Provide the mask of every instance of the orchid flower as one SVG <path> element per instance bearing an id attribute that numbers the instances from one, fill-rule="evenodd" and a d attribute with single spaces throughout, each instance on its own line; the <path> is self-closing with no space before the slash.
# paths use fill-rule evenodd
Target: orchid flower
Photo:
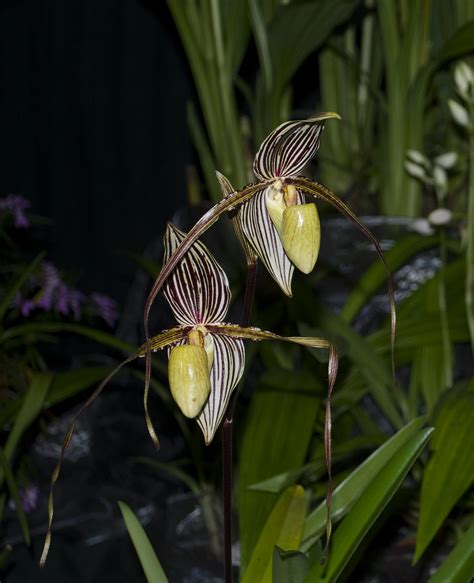
<path id="1" fill-rule="evenodd" d="M 227 408 L 232 393 L 242 376 L 245 363 L 244 340 L 280 340 L 329 350 L 331 354 L 330 363 L 330 384 L 334 383 L 337 366 L 337 356 L 334 348 L 327 340 L 320 338 L 284 337 L 257 328 L 225 323 L 225 319 L 230 303 L 231 296 L 227 276 L 206 247 L 201 242 L 196 241 L 166 282 L 163 291 L 179 326 L 152 338 L 149 347 L 153 351 L 164 348 L 163 335 L 167 338 L 170 346 L 168 367 L 170 387 L 174 399 L 185 416 L 195 418 L 203 433 L 206 445 L 211 442 Z M 164 240 L 164 265 L 187 235 L 169 223 Z M 139 356 L 146 354 L 146 344 L 140 348 Z"/>
<path id="2" fill-rule="evenodd" d="M 146 302 L 144 312 L 145 343 L 149 343 L 148 321 L 151 308 L 157 295 L 169 277 L 197 239 L 227 211 L 234 220 L 234 226 L 245 252 L 249 266 L 258 256 L 286 295 L 291 296 L 291 282 L 295 266 L 305 273 L 309 273 L 314 266 L 319 250 L 320 234 L 319 217 L 314 203 L 305 204 L 305 196 L 318 200 L 323 199 L 332 205 L 356 225 L 372 243 L 387 272 L 391 320 L 391 339 L 392 375 L 394 376 L 394 349 L 396 318 L 393 288 L 388 267 L 379 243 L 369 230 L 359 220 L 349 207 L 327 188 L 299 174 L 318 150 L 325 121 L 332 118 L 340 118 L 337 113 L 327 112 L 306 120 L 285 122 L 275 129 L 262 143 L 256 155 L 253 166 L 258 182 L 250 184 L 239 191 L 234 189 L 226 177 L 219 173 L 217 175 L 224 198 L 204 215 L 174 249 L 153 285 Z M 151 357 L 149 347 L 146 352 L 146 370 L 145 399 L 148 392 L 151 375 Z"/>
<path id="3" fill-rule="evenodd" d="M 338 357 L 335 347 L 326 339 L 318 337 L 287 337 L 257 328 L 229 324 L 224 321 L 230 304 L 231 296 L 227 276 L 206 247 L 196 240 L 165 283 L 163 293 L 170 306 L 178 325 L 153 337 L 128 358 L 117 366 L 99 386 L 75 415 L 63 442 L 59 461 L 52 475 L 48 514 L 49 524 L 40 564 L 44 566 L 50 545 L 53 514 L 53 488 L 58 478 L 65 452 L 69 445 L 79 416 L 97 398 L 111 378 L 126 364 L 146 355 L 148 350 L 155 352 L 159 350 L 168 349 L 168 372 L 171 394 L 183 414 L 189 418 L 195 418 L 202 431 L 206 445 L 211 442 L 226 411 L 231 395 L 242 376 L 245 363 L 244 340 L 261 341 L 272 340 L 288 342 L 312 348 L 328 350 L 328 393 L 324 442 L 329 476 L 331 469 L 331 428 L 330 399 L 337 374 Z M 169 222 L 164 236 L 164 265 L 168 262 L 187 236 Z M 154 442 L 159 443 L 147 409 L 147 395 L 145 391 L 146 424 Z"/>

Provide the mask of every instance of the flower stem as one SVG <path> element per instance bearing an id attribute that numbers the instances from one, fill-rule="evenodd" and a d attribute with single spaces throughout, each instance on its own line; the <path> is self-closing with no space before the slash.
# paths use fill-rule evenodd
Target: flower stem
<path id="1" fill-rule="evenodd" d="M 222 427 L 222 446 L 223 468 L 223 498 L 224 520 L 224 561 L 225 583 L 232 583 L 233 579 L 232 570 L 232 495 L 233 477 L 232 460 L 233 438 L 233 417 L 225 417 Z M 233 402 L 229 405 L 233 410 Z"/>
<path id="2" fill-rule="evenodd" d="M 251 263 L 249 262 L 247 266 L 247 273 L 246 284 L 243 309 L 241 321 L 241 326 L 247 327 L 250 323 L 251 313 L 253 305 L 256 282 L 257 268 L 257 261 Z"/>
<path id="3" fill-rule="evenodd" d="M 234 393 L 230 400 L 222 426 L 222 449 L 223 471 L 223 500 L 224 522 L 224 561 L 225 583 L 232 583 L 233 579 L 232 568 L 232 511 L 233 489 L 233 419 L 237 392 Z M 249 326 L 253 303 L 256 283 L 257 266 L 256 262 L 248 262 L 246 283 L 243 309 L 241 321 L 242 326 Z"/>

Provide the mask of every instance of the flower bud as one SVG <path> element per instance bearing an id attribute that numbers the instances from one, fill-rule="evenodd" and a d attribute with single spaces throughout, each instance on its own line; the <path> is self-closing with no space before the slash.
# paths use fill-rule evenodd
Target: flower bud
<path id="1" fill-rule="evenodd" d="M 316 205 L 312 203 L 291 206 L 285 209 L 283 213 L 281 233 L 281 238 L 284 249 L 289 258 L 296 267 L 301 271 L 306 274 L 310 273 L 314 267 L 318 256 L 320 245 L 320 223 Z"/>
<path id="2" fill-rule="evenodd" d="M 208 354 L 203 346 L 193 345 L 188 345 L 177 346 L 172 349 L 170 353 L 168 367 L 168 373 L 171 392 L 175 401 L 184 415 L 189 418 L 195 418 L 200 412 L 207 400 L 210 392 L 210 378 L 208 360 Z"/>

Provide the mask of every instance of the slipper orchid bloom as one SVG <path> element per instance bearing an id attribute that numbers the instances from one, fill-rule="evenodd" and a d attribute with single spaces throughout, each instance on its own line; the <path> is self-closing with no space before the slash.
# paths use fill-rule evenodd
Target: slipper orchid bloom
<path id="1" fill-rule="evenodd" d="M 227 276 L 206 247 L 197 240 L 164 284 L 163 292 L 180 326 L 150 339 L 150 347 L 152 351 L 164 348 L 163 337 L 175 337 L 181 335 L 180 340 L 170 342 L 168 369 L 171 394 L 185 416 L 195 418 L 203 433 L 206 444 L 211 442 L 226 411 L 231 395 L 242 376 L 245 363 L 244 340 L 278 340 L 330 350 L 329 377 L 330 389 L 334 383 L 337 367 L 337 355 L 333 345 L 323 338 L 284 337 L 253 327 L 246 327 L 225 323 L 225 319 L 230 303 L 231 296 Z M 172 225 L 168 224 L 164 240 L 164 265 L 187 235 Z M 146 353 L 146 343 L 139 351 L 140 357 Z"/>
<path id="2" fill-rule="evenodd" d="M 335 348 L 327 339 L 316 337 L 286 337 L 253 327 L 246 327 L 224 322 L 230 303 L 231 295 L 226 274 L 205 246 L 196 240 L 163 286 L 163 292 L 179 325 L 153 337 L 113 370 L 102 382 L 75 415 L 63 442 L 59 461 L 52 475 L 48 509 L 48 530 L 40 562 L 41 567 L 45 564 L 51 541 L 51 531 L 53 516 L 53 488 L 58 479 L 63 459 L 72 438 L 79 416 L 100 394 L 111 378 L 126 364 L 153 351 L 168 349 L 168 373 L 171 393 L 178 406 L 186 417 L 195 418 L 203 433 L 206 445 L 211 442 L 226 411 L 231 395 L 242 376 L 245 363 L 244 340 L 261 341 L 269 340 L 289 342 L 309 347 L 328 350 L 328 397 L 326 405 L 325 450 L 329 474 L 331 466 L 331 429 L 330 400 L 337 374 L 338 356 Z M 164 265 L 186 238 L 185 234 L 169 223 L 164 236 Z M 147 428 L 154 442 L 159 445 L 148 411 L 146 385 L 144 399 Z"/>
<path id="3" fill-rule="evenodd" d="M 295 266 L 305 273 L 309 273 L 314 266 L 319 252 L 320 232 L 319 219 L 315 203 L 305 203 L 305 197 L 328 202 L 355 224 L 372 243 L 387 272 L 391 321 L 392 371 L 394 371 L 393 356 L 396 322 L 396 316 L 393 289 L 387 264 L 378 241 L 356 216 L 349 207 L 326 187 L 299 174 L 318 150 L 325 121 L 332 118 L 341 118 L 337 113 L 325 112 L 306 120 L 285 122 L 275 129 L 262 143 L 256 155 L 253 166 L 258 182 L 250 184 L 239 191 L 235 190 L 225 176 L 217 174 L 224 197 L 200 219 L 176 247 L 164 265 L 149 294 L 144 309 L 144 326 L 147 348 L 146 363 L 145 400 L 148 393 L 151 374 L 151 360 L 148 321 L 151 308 L 157 295 L 177 266 L 198 238 L 219 219 L 223 213 L 229 213 L 250 265 L 259 257 L 286 295 L 291 296 L 291 282 Z"/>

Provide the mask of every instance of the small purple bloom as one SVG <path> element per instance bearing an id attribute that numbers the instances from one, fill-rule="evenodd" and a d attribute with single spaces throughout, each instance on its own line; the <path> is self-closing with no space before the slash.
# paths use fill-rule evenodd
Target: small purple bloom
<path id="1" fill-rule="evenodd" d="M 27 317 L 28 317 L 31 311 L 36 307 L 34 301 L 30 299 L 25 299 L 27 300 L 20 300 L 20 309 L 22 316 Z"/>
<path id="2" fill-rule="evenodd" d="M 84 294 L 78 290 L 71 288 L 69 291 L 69 305 L 74 317 L 76 321 L 80 320 L 81 316 L 81 305 L 84 300 Z"/>
<path id="3" fill-rule="evenodd" d="M 42 266 L 42 272 L 41 276 L 42 282 L 42 287 L 39 298 L 36 305 L 46 311 L 51 311 L 53 308 L 57 288 L 64 285 L 57 269 L 51 262 L 44 262 Z"/>
<path id="4" fill-rule="evenodd" d="M 56 311 L 63 315 L 67 315 L 69 312 L 69 292 L 68 288 L 65 284 L 61 282 L 55 289 L 55 307 Z"/>
<path id="5" fill-rule="evenodd" d="M 19 495 L 21 504 L 25 513 L 29 513 L 33 511 L 37 506 L 39 495 L 39 487 L 35 484 L 31 484 L 26 487 L 19 490 Z M 11 499 L 9 502 L 9 506 L 13 511 L 16 507 L 15 502 Z"/>
<path id="6" fill-rule="evenodd" d="M 30 207 L 30 203 L 27 199 L 20 195 L 10 194 L 4 198 L 0 198 L 0 211 L 5 211 L 13 215 L 14 219 L 15 228 L 28 228 L 30 224 L 24 210 Z"/>
<path id="7" fill-rule="evenodd" d="M 104 294 L 97 293 L 93 293 L 90 297 L 93 302 L 96 306 L 98 310 L 100 315 L 107 324 L 111 327 L 113 327 L 118 317 L 117 308 L 117 303 L 113 299 L 108 296 Z"/>

